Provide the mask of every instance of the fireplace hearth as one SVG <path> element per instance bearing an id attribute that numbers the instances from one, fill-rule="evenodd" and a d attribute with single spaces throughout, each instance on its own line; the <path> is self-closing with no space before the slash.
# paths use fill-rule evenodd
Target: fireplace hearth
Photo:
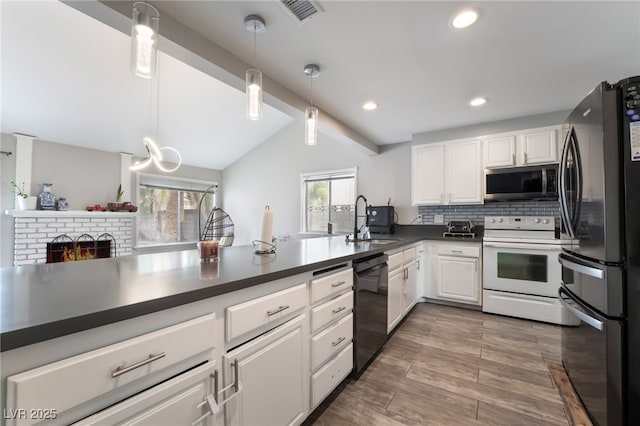
<path id="1" fill-rule="evenodd" d="M 47 250 L 46 263 L 70 262 L 75 261 L 116 257 L 116 240 L 111 234 L 105 233 L 95 238 L 88 234 L 83 234 L 74 239 L 65 234 L 59 235 L 50 242 L 47 243 Z"/>

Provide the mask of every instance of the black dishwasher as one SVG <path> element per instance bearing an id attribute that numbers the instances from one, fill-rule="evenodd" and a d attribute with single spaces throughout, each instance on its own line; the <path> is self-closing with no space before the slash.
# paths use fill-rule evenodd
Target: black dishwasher
<path id="1" fill-rule="evenodd" d="M 387 341 L 387 309 L 388 287 L 388 267 L 386 262 L 388 257 L 385 253 L 353 260 L 354 278 L 354 348 L 354 375 L 357 377 L 377 354 Z"/>

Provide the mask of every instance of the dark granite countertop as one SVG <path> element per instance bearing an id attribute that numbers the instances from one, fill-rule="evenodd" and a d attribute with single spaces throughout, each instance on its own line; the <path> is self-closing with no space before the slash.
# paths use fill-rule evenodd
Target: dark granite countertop
<path id="1" fill-rule="evenodd" d="M 374 238 L 398 239 L 392 244 L 346 243 L 344 236 L 337 236 L 289 241 L 279 244 L 277 255 L 254 255 L 251 245 L 221 248 L 219 262 L 212 264 L 201 264 L 197 250 L 190 250 L 67 263 L 43 264 L 0 268 L 0 350 L 4 351 L 197 301 L 312 270 L 317 270 L 343 262 L 401 247 L 425 239 L 443 239 L 442 233 L 446 228 L 439 226 L 416 225 L 412 226 L 398 226 L 393 235 L 373 235 Z M 480 237 L 463 241 L 482 241 Z"/>

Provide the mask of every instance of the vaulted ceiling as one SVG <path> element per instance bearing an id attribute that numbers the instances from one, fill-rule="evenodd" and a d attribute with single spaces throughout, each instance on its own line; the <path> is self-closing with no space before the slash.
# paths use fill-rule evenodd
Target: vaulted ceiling
<path id="1" fill-rule="evenodd" d="M 411 134 L 572 108 L 598 82 L 640 74 L 640 2 L 590 1 L 489 2 L 379 1 L 318 1 L 323 13 L 300 26 L 277 0 L 264 1 L 152 1 L 161 11 L 161 50 L 158 79 L 151 82 L 133 76 L 129 70 L 130 38 L 126 30 L 131 2 L 102 2 L 121 15 L 117 23 L 96 14 L 92 18 L 80 12 L 87 2 L 18 2 L 2 1 L 2 132 L 25 132 L 47 140 L 107 150 L 143 154 L 142 136 L 157 129 L 153 111 L 158 94 L 157 131 L 159 142 L 180 149 L 186 164 L 222 169 L 302 115 L 300 110 L 310 97 L 310 80 L 302 73 L 305 63 L 319 63 L 322 72 L 313 82 L 313 100 L 324 116 L 335 119 L 330 128 L 375 152 L 376 145 L 410 141 Z M 245 119 L 242 74 L 253 63 L 265 74 L 266 107 L 263 121 L 251 122 Z M 448 25 L 453 13 L 465 6 L 479 7 L 482 16 L 473 27 L 456 31 Z M 253 54 L 253 35 L 245 30 L 243 19 L 251 13 L 264 17 L 267 31 L 257 36 L 255 60 Z M 488 97 L 489 102 L 479 109 L 468 106 L 469 99 L 479 95 Z M 378 102 L 378 109 L 367 113 L 360 106 L 369 99 Z M 217 63 L 215 55 L 201 54 L 206 51 L 223 52 L 226 59 Z M 197 54 L 175 54 L 177 47 Z M 191 37 L 174 37 L 180 33 L 192 32 Z"/>

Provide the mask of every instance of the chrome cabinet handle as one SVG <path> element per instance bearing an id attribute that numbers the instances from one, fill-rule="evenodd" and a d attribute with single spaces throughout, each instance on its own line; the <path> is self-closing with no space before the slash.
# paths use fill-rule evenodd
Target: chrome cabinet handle
<path id="1" fill-rule="evenodd" d="M 452 253 L 458 253 L 462 254 L 464 252 L 461 250 L 451 250 Z"/>
<path id="2" fill-rule="evenodd" d="M 514 152 L 512 155 L 512 165 L 515 165 L 516 161 L 516 155 Z"/>
<path id="3" fill-rule="evenodd" d="M 527 156 L 527 152 L 524 152 L 524 164 L 527 164 L 528 159 Z"/>
<path id="4" fill-rule="evenodd" d="M 331 284 L 331 287 L 336 287 L 346 284 L 346 281 L 339 281 L 339 282 Z"/>
<path id="5" fill-rule="evenodd" d="M 114 378 L 153 362 L 162 358 L 166 356 L 166 352 L 162 352 L 158 354 L 149 354 L 148 358 L 130 365 L 131 366 L 126 366 L 126 363 L 119 365 L 116 369 L 111 371 L 111 377 Z"/>
<path id="6" fill-rule="evenodd" d="M 345 337 L 340 337 L 337 341 L 333 342 L 332 341 L 332 346 L 334 346 L 334 347 L 338 345 L 346 339 Z"/>
<path id="7" fill-rule="evenodd" d="M 208 411 L 192 423 L 192 426 L 195 426 L 203 421 L 207 417 L 213 414 L 217 414 L 226 403 L 239 394 L 240 390 L 239 376 L 238 371 L 239 367 L 239 363 L 236 358 L 231 364 L 234 374 L 234 383 L 218 391 L 218 372 L 217 368 L 211 376 L 214 380 L 214 388 L 212 394 L 205 396 L 202 402 L 197 405 L 197 408 L 201 408 L 206 404 L 208 407 Z M 227 398 L 218 403 L 219 395 L 232 388 L 234 389 L 234 393 Z"/>
<path id="8" fill-rule="evenodd" d="M 291 306 L 287 305 L 283 305 L 285 306 L 280 306 L 276 309 L 272 311 L 267 311 L 267 315 L 270 316 L 274 315 L 287 309 Z"/>
<path id="9" fill-rule="evenodd" d="M 332 310 L 332 313 L 335 314 L 336 314 L 346 309 L 347 308 L 343 306 Z"/>

